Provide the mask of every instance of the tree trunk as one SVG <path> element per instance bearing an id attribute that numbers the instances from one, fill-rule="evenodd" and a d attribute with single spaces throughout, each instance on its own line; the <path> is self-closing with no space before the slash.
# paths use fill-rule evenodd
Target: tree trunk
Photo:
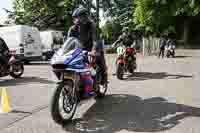
<path id="1" fill-rule="evenodd" d="M 96 23 L 98 28 L 99 26 L 99 8 L 100 8 L 99 4 L 99 0 L 96 0 L 96 6 L 97 6 L 96 10 L 96 14 L 97 22 Z"/>
<path id="2" fill-rule="evenodd" d="M 91 8 L 91 4 L 90 6 L 91 2 L 90 0 L 87 0 L 87 8 L 89 12 L 90 13 L 92 12 L 90 12 Z M 92 14 L 90 14 L 90 15 L 91 15 Z"/>

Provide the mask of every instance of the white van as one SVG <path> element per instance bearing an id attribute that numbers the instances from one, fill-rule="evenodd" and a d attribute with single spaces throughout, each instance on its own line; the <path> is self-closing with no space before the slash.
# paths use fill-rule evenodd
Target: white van
<path id="1" fill-rule="evenodd" d="M 61 48 L 64 43 L 63 33 L 62 31 L 58 31 L 50 30 L 48 31 L 42 31 L 40 32 L 40 36 L 42 44 L 43 59 L 46 60 L 50 59 L 53 55 L 55 51 L 56 51 L 60 48 Z"/>
<path id="2" fill-rule="evenodd" d="M 25 62 L 42 60 L 41 59 L 42 55 L 42 51 L 41 42 L 39 31 L 37 28 L 28 26 L 26 25 L 16 25 L 14 26 L 0 27 L 0 37 L 2 37 L 4 39 L 8 46 L 10 50 L 11 51 L 15 53 L 18 56 L 24 59 Z"/>

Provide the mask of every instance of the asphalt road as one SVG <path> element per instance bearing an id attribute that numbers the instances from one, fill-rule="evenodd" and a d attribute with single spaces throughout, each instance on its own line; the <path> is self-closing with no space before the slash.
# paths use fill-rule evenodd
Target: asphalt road
<path id="1" fill-rule="evenodd" d="M 65 133 L 70 132 L 77 133 L 88 132 L 109 133 L 150 132 L 179 133 L 199 133 L 200 131 L 200 79 L 200 50 L 182 50 L 177 52 L 177 57 L 173 59 L 159 59 L 155 56 L 142 58 L 140 56 L 137 61 L 138 65 L 137 71 L 134 76 L 126 75 L 124 81 L 119 81 L 116 77 L 111 75 L 114 70 L 113 59 L 114 55 L 108 55 L 107 60 L 109 66 L 110 77 L 109 75 L 110 82 L 108 94 L 104 99 L 96 101 L 92 99 L 79 106 L 73 122 L 66 125 L 60 126 L 54 123 L 50 116 L 49 107 L 50 100 L 55 84 L 56 79 L 51 71 L 51 67 L 46 63 L 33 63 L 35 64 L 25 66 L 25 73 L 22 79 L 15 80 L 10 77 L 0 78 L 0 87 L 6 87 L 9 98 L 12 111 L 7 114 L 0 114 L 0 133 Z"/>

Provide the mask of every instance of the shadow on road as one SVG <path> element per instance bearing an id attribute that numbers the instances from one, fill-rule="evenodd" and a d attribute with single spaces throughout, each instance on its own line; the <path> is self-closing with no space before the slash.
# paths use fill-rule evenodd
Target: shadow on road
<path id="1" fill-rule="evenodd" d="M 23 78 L 16 79 L 12 79 L 0 80 L 0 86 L 2 87 L 6 86 L 4 87 L 10 86 L 14 86 L 24 84 L 34 83 L 49 84 L 53 84 L 54 82 L 50 80 L 44 78 L 36 77 L 21 77 Z"/>
<path id="2" fill-rule="evenodd" d="M 181 120 L 187 117 L 193 116 L 200 117 L 200 108 L 197 108 L 180 104 L 172 103 L 168 103 L 165 99 L 158 97 L 148 99 L 144 99 L 144 100 L 139 97 L 130 95 L 108 95 L 103 99 L 96 102 L 84 115 L 81 119 L 76 119 L 71 122 L 73 123 L 63 126 L 65 131 L 74 133 L 79 132 L 94 132 L 111 133 L 123 130 L 133 131 L 140 132 L 153 132 L 162 131 L 170 129 L 174 127 L 181 122 Z"/>
<path id="3" fill-rule="evenodd" d="M 165 72 L 156 73 L 146 72 L 137 72 L 132 75 L 129 75 L 123 79 L 128 80 L 141 81 L 145 80 L 158 79 L 176 79 L 187 78 L 191 78 L 194 76 L 181 75 L 177 75 L 169 74 Z"/>
<path id="4" fill-rule="evenodd" d="M 176 56 L 173 58 L 191 58 L 193 56 Z"/>
<path id="5" fill-rule="evenodd" d="M 18 114 L 33 114 L 30 112 L 22 111 L 18 110 L 13 110 L 9 113 Z"/>
<path id="6" fill-rule="evenodd" d="M 33 66 L 37 65 L 42 66 L 50 66 L 50 63 L 48 62 L 32 62 L 28 64 L 24 64 L 27 66 Z"/>

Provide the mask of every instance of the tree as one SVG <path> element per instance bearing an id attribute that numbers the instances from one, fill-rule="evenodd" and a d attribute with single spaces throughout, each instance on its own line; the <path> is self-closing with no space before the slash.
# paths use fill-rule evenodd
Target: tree
<path id="1" fill-rule="evenodd" d="M 113 23 L 112 21 L 108 21 L 102 28 L 102 30 L 104 37 L 106 41 L 104 42 L 107 44 L 112 44 L 118 37 L 121 33 L 121 25 L 118 23 Z"/>
<path id="2" fill-rule="evenodd" d="M 64 29 L 64 27 L 68 27 L 71 22 L 70 19 L 71 12 L 74 7 L 75 7 L 76 1 L 74 0 L 53 0 L 49 1 L 45 0 L 15 0 L 13 6 L 14 10 L 13 12 L 9 12 L 9 17 L 13 19 L 14 20 L 16 24 L 25 24 L 35 26 L 39 28 L 40 29 L 45 29 L 49 28 L 58 29 Z"/>
<path id="3" fill-rule="evenodd" d="M 127 1 L 121 0 L 102 0 L 100 4 L 101 4 L 101 6 L 105 13 L 105 16 L 110 17 L 114 21 L 112 22 L 116 22 L 116 21 L 122 26 L 131 26 L 133 24 L 132 17 L 133 12 L 132 11 L 133 6 L 132 4 L 132 0 L 125 0 Z"/>
<path id="4" fill-rule="evenodd" d="M 170 3 L 166 3 L 165 1 L 160 0 L 154 1 L 156 0 L 135 0 L 136 7 L 134 11 L 134 22 L 136 25 L 136 29 L 140 30 L 147 34 L 150 33 L 161 34 L 165 34 L 169 32 L 173 32 L 174 31 L 173 28 L 175 28 L 171 25 L 173 21 L 173 17 L 170 16 L 173 16 L 169 14 L 171 14 L 171 10 L 169 7 Z"/>
<path id="5" fill-rule="evenodd" d="M 103 33 L 105 38 L 106 38 L 106 44 L 111 44 L 118 38 L 121 33 L 122 28 L 125 27 L 130 27 L 130 28 L 134 27 L 133 21 L 132 18 L 133 14 L 132 9 L 133 7 L 132 0 L 125 0 L 127 1 L 121 0 L 101 0 L 100 3 L 100 8 L 103 9 L 105 18 L 107 18 L 107 22 L 105 24 L 102 28 Z"/>
<path id="6" fill-rule="evenodd" d="M 134 15 L 133 14 L 134 22 L 136 25 L 136 29 L 137 29 L 146 33 L 153 33 L 161 35 L 168 35 L 171 33 L 175 33 L 175 23 L 177 16 L 194 16 L 199 15 L 200 11 L 200 3 L 196 0 L 183 0 L 179 1 L 167 0 L 135 0 L 135 8 L 133 9 Z M 186 21 L 186 26 L 187 24 L 187 19 L 183 19 Z"/>
<path id="7" fill-rule="evenodd" d="M 92 0 L 42 0 L 15 0 L 13 6 L 14 10 L 13 12 L 9 11 L 8 10 L 9 16 L 10 18 L 14 20 L 16 24 L 25 24 L 35 26 L 39 28 L 40 29 L 49 29 L 47 28 L 66 30 L 67 27 L 67 30 L 70 24 L 71 26 L 72 21 L 71 17 L 72 13 L 73 10 L 81 5 L 85 7 L 90 11 L 94 9 L 98 11 Z"/>
<path id="8" fill-rule="evenodd" d="M 175 6 L 177 9 L 175 13 L 175 16 L 179 16 L 179 17 L 182 21 L 184 30 L 183 32 L 183 36 L 184 44 L 187 45 L 188 43 L 189 34 L 190 28 L 190 22 L 192 17 L 199 16 L 200 14 L 200 2 L 197 0 L 184 0 L 179 2 L 176 2 Z"/>

